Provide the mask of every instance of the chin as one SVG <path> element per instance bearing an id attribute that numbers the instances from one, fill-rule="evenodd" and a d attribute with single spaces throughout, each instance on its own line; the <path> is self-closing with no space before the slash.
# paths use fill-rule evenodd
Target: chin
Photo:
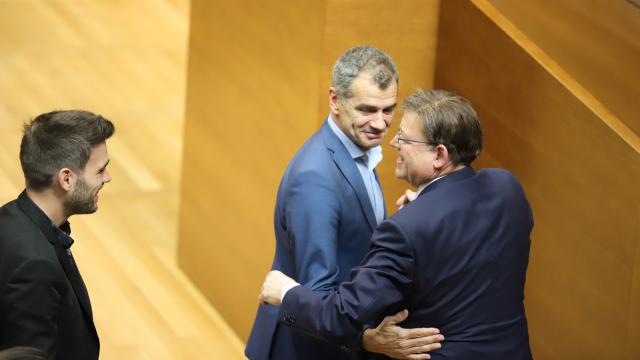
<path id="1" fill-rule="evenodd" d="M 358 145 L 362 147 L 364 147 L 371 148 L 379 145 L 382 143 L 382 139 L 369 139 L 368 137 L 364 136 L 358 139 L 359 141 Z"/>

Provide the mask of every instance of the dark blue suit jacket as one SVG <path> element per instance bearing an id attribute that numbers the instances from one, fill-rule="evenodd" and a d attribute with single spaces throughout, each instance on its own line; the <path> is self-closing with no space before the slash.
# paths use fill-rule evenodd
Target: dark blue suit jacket
<path id="1" fill-rule="evenodd" d="M 276 239 L 276 251 L 272 269 L 279 270 L 313 290 L 326 291 L 335 289 L 340 282 L 347 280 L 350 270 L 359 264 L 368 250 L 372 233 L 376 226 L 375 216 L 364 183 L 355 163 L 347 150 L 325 120 L 324 125 L 301 147 L 289 164 L 279 186 L 274 219 Z M 352 355 L 335 346 L 277 324 L 278 307 L 260 305 L 246 348 L 245 353 L 251 360 L 270 359 L 351 359 Z"/>
<path id="2" fill-rule="evenodd" d="M 475 170 L 467 167 L 448 175 L 427 187 L 418 198 L 379 226 L 372 237 L 372 247 L 362 265 L 354 270 L 349 281 L 340 285 L 337 292 L 316 292 L 304 286 L 293 287 L 285 296 L 280 312 L 280 321 L 300 330 L 319 336 L 332 343 L 358 346 L 363 329 L 375 326 L 386 315 L 407 308 L 411 314 L 401 327 L 439 327 L 446 338 L 442 348 L 432 353 L 432 359 L 531 359 L 527 323 L 523 304 L 525 277 L 529 257 L 530 235 L 533 224 L 531 211 L 520 184 L 509 172 L 497 169 Z"/>

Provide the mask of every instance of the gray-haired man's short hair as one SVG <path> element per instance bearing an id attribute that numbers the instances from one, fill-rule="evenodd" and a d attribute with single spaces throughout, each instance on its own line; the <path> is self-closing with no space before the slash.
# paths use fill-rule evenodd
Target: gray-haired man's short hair
<path id="1" fill-rule="evenodd" d="M 399 79 L 399 74 L 395 64 L 391 58 L 385 53 L 374 47 L 366 45 L 362 45 L 347 50 L 336 62 L 333 68 L 332 85 L 340 98 L 349 98 L 353 95 L 350 89 L 352 82 L 361 72 L 366 71 L 371 72 L 371 80 L 378 85 L 380 89 L 385 90 L 393 79 L 398 85 Z"/>

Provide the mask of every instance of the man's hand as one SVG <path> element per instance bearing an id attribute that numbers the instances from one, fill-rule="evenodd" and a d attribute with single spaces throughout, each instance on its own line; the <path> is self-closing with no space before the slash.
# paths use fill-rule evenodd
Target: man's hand
<path id="1" fill-rule="evenodd" d="M 297 284 L 294 280 L 285 275 L 279 271 L 270 271 L 267 275 L 263 284 L 260 295 L 259 294 L 259 299 L 262 304 L 269 304 L 277 306 L 281 305 L 281 292 L 284 287 L 293 284 Z"/>
<path id="2" fill-rule="evenodd" d="M 400 197 L 398 199 L 396 202 L 396 206 L 400 209 L 405 205 L 416 199 L 417 195 L 417 193 L 409 189 L 407 189 L 404 194 Z"/>
<path id="3" fill-rule="evenodd" d="M 444 341 L 444 337 L 440 334 L 438 329 L 432 328 L 427 328 L 405 329 L 396 325 L 405 320 L 408 316 L 408 310 L 404 310 L 392 316 L 386 316 L 376 329 L 368 329 L 363 333 L 362 345 L 364 349 L 370 352 L 382 353 L 392 358 L 399 359 L 430 359 L 428 352 L 441 348 L 440 342 Z"/>

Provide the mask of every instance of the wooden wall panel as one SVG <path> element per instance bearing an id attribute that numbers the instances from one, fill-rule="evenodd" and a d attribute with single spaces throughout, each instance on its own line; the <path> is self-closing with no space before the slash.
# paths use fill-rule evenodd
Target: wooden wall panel
<path id="1" fill-rule="evenodd" d="M 485 133 L 486 147 L 476 166 L 499 166 L 511 170 L 521 181 L 533 208 L 535 224 L 526 290 L 526 305 L 534 359 L 577 359 L 601 356 L 613 359 L 637 359 L 639 285 L 640 209 L 640 139 L 627 129 L 622 138 L 612 125 L 619 121 L 554 62 L 486 0 L 451 0 L 442 2 L 435 76 L 435 87 L 455 90 L 473 102 L 481 117 Z"/>
<path id="2" fill-rule="evenodd" d="M 401 97 L 419 87 L 430 87 L 432 83 L 438 0 L 409 0 L 394 4 L 383 0 L 264 1 L 258 2 L 246 0 L 232 2 L 193 0 L 190 42 L 179 239 L 179 263 L 240 336 L 246 339 L 256 310 L 259 287 L 272 261 L 274 246 L 272 219 L 277 187 L 284 168 L 297 149 L 319 126 L 328 113 L 328 90 L 332 65 L 340 54 L 350 47 L 365 43 L 380 47 L 395 59 L 401 71 Z M 380 169 L 384 190 L 388 200 L 394 200 L 406 186 L 393 178 L 394 150 L 386 146 L 385 160 Z"/>
<path id="3" fill-rule="evenodd" d="M 317 127 L 318 108 L 319 68 L 321 64 L 325 1 L 261 1 L 241 0 L 232 2 L 197 0 L 192 2 L 192 10 L 188 76 L 178 257 L 180 265 L 237 332 L 246 339 L 256 310 L 259 286 L 271 262 L 274 248 L 272 218 L 278 181 L 290 157 L 302 143 Z"/>
<path id="4" fill-rule="evenodd" d="M 627 348 L 626 353 L 632 355 L 631 359 L 640 359 L 640 342 L 637 340 L 640 339 L 640 241 L 636 241 L 636 247 L 634 265 L 634 273 L 631 282 L 632 289 L 629 314 L 629 323 L 627 341 Z M 635 238 L 640 240 L 640 210 L 639 208 L 635 230 Z"/>
<path id="5" fill-rule="evenodd" d="M 639 135 L 640 133 L 640 116 L 638 116 L 637 102 L 640 97 L 640 65 L 640 9 L 630 1 L 592 0 L 587 1 L 571 0 L 539 0 L 527 1 L 489 0 L 493 5 L 504 14 L 527 36 L 611 110 L 617 116 Z"/>

